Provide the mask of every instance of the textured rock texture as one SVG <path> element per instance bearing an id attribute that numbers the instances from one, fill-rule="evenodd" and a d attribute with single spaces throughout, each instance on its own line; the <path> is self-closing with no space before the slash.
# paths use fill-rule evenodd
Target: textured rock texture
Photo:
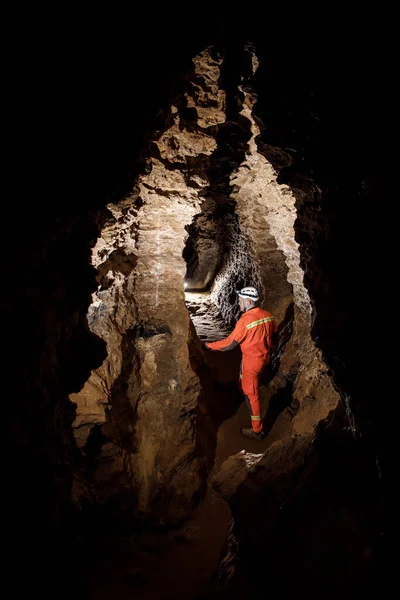
<path id="1" fill-rule="evenodd" d="M 94 372 L 82 390 L 70 398 L 77 404 L 77 416 L 74 423 L 75 439 L 87 459 L 85 472 L 77 476 L 75 488 L 76 500 L 80 505 L 87 494 L 82 482 L 85 478 L 91 482 L 93 493 L 92 501 L 107 504 L 115 497 L 127 504 L 136 514 L 160 523 L 176 521 L 190 514 L 200 491 L 204 489 L 208 455 L 198 437 L 203 434 L 198 407 L 200 391 L 199 380 L 191 365 L 189 354 L 189 314 L 185 307 L 184 284 L 186 265 L 182 254 L 188 234 L 187 229 L 200 209 L 202 198 L 200 193 L 208 184 L 206 169 L 211 154 L 216 147 L 215 127 L 224 120 L 224 94 L 217 86 L 221 59 L 206 50 L 194 59 L 194 71 L 188 83 L 189 92 L 179 101 L 189 108 L 195 108 L 190 128 L 182 116 L 184 110 L 172 105 L 164 130 L 155 135 L 146 173 L 139 177 L 134 193 L 115 205 L 109 204 L 110 218 L 93 252 L 93 263 L 99 274 L 99 289 L 94 295 L 89 317 L 92 330 L 107 343 L 108 356 L 100 368 Z"/>
<path id="2" fill-rule="evenodd" d="M 292 295 L 297 306 L 305 311 L 311 311 L 308 295 L 303 283 L 303 272 L 299 263 L 300 257 L 297 243 L 295 239 L 295 230 L 294 226 L 296 218 L 295 198 L 288 185 L 278 185 L 277 180 L 277 173 L 269 162 L 257 151 L 256 138 L 260 131 L 252 116 L 252 109 L 256 99 L 248 92 L 242 92 L 244 97 L 240 114 L 249 121 L 252 133 L 245 159 L 231 178 L 231 184 L 233 188 L 233 197 L 236 201 L 240 227 L 247 235 L 255 252 L 264 290 L 264 300 L 269 309 L 281 321 L 288 304 L 292 299 Z"/>
<path id="3" fill-rule="evenodd" d="M 75 437 L 84 461 L 75 479 L 74 498 L 79 507 L 87 500 L 108 507 L 111 501 L 125 505 L 127 512 L 160 524 L 176 522 L 188 515 L 204 489 L 209 462 L 206 422 L 199 408 L 201 385 L 196 373 L 202 366 L 201 354 L 194 360 L 190 346 L 198 343 L 191 332 L 188 308 L 202 340 L 225 336 L 237 316 L 236 290 L 245 284 L 259 287 L 264 305 L 275 314 L 280 328 L 280 340 L 271 364 L 268 392 L 269 399 L 285 397 L 294 408 L 292 436 L 304 435 L 304 447 L 310 445 L 318 422 L 337 410 L 341 403 L 323 359 L 311 337 L 311 305 L 304 283 L 296 232 L 296 200 L 288 185 L 278 183 L 276 168 L 258 150 L 256 141 L 260 131 L 252 113 L 256 98 L 249 84 L 258 64 L 253 48 L 245 48 L 244 56 L 250 70 L 247 85 L 237 89 L 235 113 L 226 121 L 225 95 L 219 86 L 221 77 L 238 67 L 209 48 L 193 59 L 194 69 L 185 82 L 185 90 L 165 113 L 165 127 L 154 135 L 145 173 L 138 178 L 131 194 L 116 204 L 108 204 L 109 216 L 93 254 L 93 265 L 97 268 L 99 286 L 88 314 L 91 329 L 107 343 L 108 356 L 79 393 L 70 397 L 76 404 Z M 210 288 L 210 292 L 184 297 L 184 281 L 188 290 Z M 290 157 L 282 151 L 281 159 L 290 163 Z"/>
<path id="4" fill-rule="evenodd" d="M 28 44 L 7 88 L 9 96 L 16 92 L 8 157 L 16 158 L 3 204 L 3 344 L 6 351 L 6 425 L 10 428 L 6 484 L 6 570 L 16 596 L 39 592 L 41 598 L 82 597 L 88 589 L 82 576 L 101 537 L 109 553 L 108 538 L 152 525 L 176 525 L 202 496 L 221 418 L 196 334 L 186 312 L 183 279 L 195 290 L 207 293 L 207 302 L 185 300 L 202 335 L 224 335 L 238 317 L 234 292 L 245 284 L 260 285 L 267 305 L 279 319 L 280 337 L 261 395 L 286 418 L 281 440 L 276 426 L 257 457 L 257 448 L 225 463 L 214 482 L 232 507 L 233 521 L 217 584 L 225 598 L 285 596 L 348 598 L 385 595 L 385 543 L 381 515 L 388 468 L 386 451 L 387 431 L 382 372 L 370 336 L 371 304 L 365 297 L 365 283 L 370 281 L 376 298 L 387 285 L 380 268 L 371 275 L 371 264 L 385 264 L 389 255 L 384 190 L 389 152 L 381 131 L 393 132 L 386 91 L 393 72 L 384 73 L 392 52 L 369 42 L 370 28 L 356 23 L 347 46 L 341 32 L 325 43 L 326 26 L 306 31 L 296 22 L 299 41 L 284 21 L 284 30 L 244 9 L 222 23 L 206 10 L 183 26 L 173 10 L 148 7 L 148 18 L 133 15 L 113 24 L 109 8 L 102 28 L 93 14 L 60 23 L 42 32 L 36 22 L 22 35 L 22 18 L 16 20 L 19 38 Z M 140 573 L 129 554 L 125 581 L 128 598 L 140 588 Z M 158 567 L 156 544 L 145 556 L 150 573 Z M 233 408 L 229 386 L 220 386 L 219 402 Z M 121 591 L 119 570 L 111 597 Z M 145 531 L 136 556 L 148 547 Z M 205 321 L 207 305 L 213 318 L 211 329 Z M 175 576 L 182 576 L 179 559 Z"/>
<path id="5" fill-rule="evenodd" d="M 370 451 L 355 441 L 353 423 L 344 392 L 338 383 L 344 379 L 335 377 L 313 335 L 318 311 L 315 293 L 321 290 L 323 277 L 318 264 L 325 259 L 323 252 L 315 257 L 315 239 L 330 235 L 329 226 L 320 213 L 323 198 L 321 186 L 299 165 L 297 152 L 265 133 L 251 85 L 255 62 L 247 70 L 247 80 L 238 99 L 240 114 L 248 120 L 253 135 L 249 140 L 245 158 L 231 178 L 240 231 L 254 242 L 253 251 L 255 267 L 262 282 L 267 306 L 280 319 L 280 342 L 273 358 L 269 382 L 270 399 L 290 395 L 292 402 L 292 435 L 274 443 L 262 454 L 241 453 L 228 459 L 213 480 L 213 485 L 230 504 L 233 518 L 227 553 L 220 566 L 218 588 L 221 597 L 232 600 L 250 593 L 267 597 L 271 593 L 291 597 L 300 590 L 306 590 L 309 597 L 318 598 L 321 584 L 328 578 L 333 581 L 327 597 L 335 597 L 339 590 L 351 595 L 360 586 L 368 590 L 368 580 L 374 578 L 370 548 L 377 545 L 379 526 L 379 486 Z"/>
<path id="6" fill-rule="evenodd" d="M 228 459 L 213 480 L 213 485 L 229 503 L 232 511 L 233 523 L 229 536 L 228 552 L 220 565 L 217 588 L 222 598 L 236 598 L 246 589 L 251 593 L 262 593 L 267 585 L 270 593 L 279 593 L 286 598 L 297 589 L 307 589 L 311 598 L 317 598 L 328 577 L 330 583 L 327 597 L 332 598 L 343 588 L 349 594 L 363 588 L 371 575 L 370 569 L 373 564 L 371 549 L 376 543 L 379 528 L 371 517 L 378 508 L 376 496 L 369 496 L 371 469 L 370 459 L 340 424 L 340 415 L 332 412 L 328 419 L 321 421 L 316 432 L 293 436 L 276 442 L 263 454 L 256 455 L 243 452 Z M 259 577 L 254 577 L 254 572 L 263 574 Z"/>

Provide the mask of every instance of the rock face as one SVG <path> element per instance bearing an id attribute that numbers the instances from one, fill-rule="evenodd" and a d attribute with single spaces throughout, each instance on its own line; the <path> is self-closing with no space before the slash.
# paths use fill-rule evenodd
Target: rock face
<path id="1" fill-rule="evenodd" d="M 377 496 L 371 493 L 370 483 L 371 469 L 370 459 L 351 437 L 338 427 L 341 415 L 332 413 L 329 418 L 321 422 L 316 433 L 299 435 L 274 443 L 264 455 L 254 455 L 243 452 L 225 462 L 220 471 L 213 479 L 213 485 L 231 505 L 233 525 L 230 535 L 230 550 L 221 565 L 218 586 L 221 597 L 236 598 L 246 589 L 251 593 L 263 593 L 266 587 L 273 593 L 288 597 L 297 590 L 307 590 L 310 598 L 318 598 L 328 579 L 330 588 L 325 591 L 327 598 L 334 598 L 340 590 L 345 590 L 346 598 L 358 590 L 367 590 L 369 583 L 374 581 L 372 549 L 376 544 L 379 530 L 373 516 L 377 510 Z"/>
<path id="2" fill-rule="evenodd" d="M 306 313 L 310 311 L 310 302 L 303 281 L 303 272 L 300 266 L 300 256 L 295 236 L 295 222 L 297 214 L 295 204 L 296 200 L 288 186 L 277 184 L 277 173 L 271 164 L 257 150 L 256 137 L 261 133 L 252 116 L 252 109 L 256 99 L 249 91 L 243 91 L 244 97 L 240 114 L 249 121 L 252 135 L 245 159 L 231 178 L 231 184 L 233 188 L 233 197 L 236 201 L 240 227 L 247 235 L 253 247 L 265 292 L 263 300 L 273 314 L 281 321 L 289 303 L 294 299 L 296 306 Z"/>
<path id="3" fill-rule="evenodd" d="M 240 453 L 226 461 L 213 480 L 213 485 L 230 504 L 233 520 L 227 554 L 221 564 L 218 579 L 220 596 L 234 600 L 245 594 L 264 595 L 266 591 L 288 597 L 302 590 L 310 598 L 319 597 L 321 585 L 328 577 L 333 586 L 325 594 L 333 598 L 339 593 L 351 594 L 375 584 L 374 562 L 369 549 L 378 545 L 380 489 L 371 448 L 356 441 L 354 421 L 348 406 L 345 389 L 339 390 L 346 380 L 340 368 L 336 374 L 327 366 L 326 357 L 335 365 L 328 342 L 324 354 L 313 339 L 318 310 L 318 297 L 325 277 L 316 265 L 326 257 L 316 249 L 315 239 L 330 235 L 329 225 L 319 213 L 324 200 L 318 177 L 313 182 L 294 152 L 258 129 L 254 119 L 260 124 L 252 94 L 250 75 L 243 90 L 241 114 L 249 120 L 253 134 L 245 159 L 231 178 L 241 231 L 254 241 L 254 261 L 263 285 L 268 306 L 280 319 L 281 340 L 273 361 L 273 370 L 268 392 L 273 396 L 289 388 L 296 414 L 292 422 L 292 436 L 275 443 L 262 455 Z M 332 315 L 333 320 L 343 326 L 337 315 Z M 286 285 L 292 283 L 293 297 Z"/>
<path id="4" fill-rule="evenodd" d="M 194 59 L 194 71 L 188 84 L 189 90 L 180 102 L 193 111 L 191 127 L 185 125 L 182 108 L 172 105 L 165 130 L 155 136 L 152 157 L 148 160 L 147 172 L 138 179 L 136 192 L 116 205 L 108 205 L 111 216 L 93 253 L 93 263 L 99 273 L 99 289 L 94 296 L 89 315 L 92 330 L 107 343 L 108 356 L 101 367 L 93 373 L 81 392 L 70 397 L 77 405 L 77 415 L 74 425 L 75 437 L 91 467 L 75 481 L 76 502 L 82 502 L 86 490 L 79 485 L 83 476 L 92 482 L 96 502 L 107 504 L 112 497 L 124 498 L 136 514 L 159 523 L 176 521 L 188 515 L 200 491 L 204 488 L 208 461 L 198 437 L 203 434 L 198 407 L 200 384 L 189 358 L 189 314 L 185 307 L 184 289 L 185 263 L 182 254 L 187 236 L 187 229 L 200 209 L 201 193 L 208 184 L 206 171 L 210 156 L 216 147 L 216 128 L 224 119 L 224 95 L 218 84 L 221 59 L 206 50 Z"/>
<path id="5" fill-rule="evenodd" d="M 198 375 L 203 364 L 197 338 L 190 324 L 189 308 L 202 339 L 220 323 L 219 336 L 225 335 L 237 317 L 236 289 L 253 284 L 260 290 L 264 306 L 276 316 L 281 338 L 272 358 L 268 386 L 269 399 L 289 398 L 293 417 L 291 435 L 269 447 L 264 455 L 241 454 L 229 459 L 214 478 L 214 486 L 230 504 L 234 521 L 231 533 L 239 550 L 236 559 L 242 571 L 234 568 L 228 576 L 222 572 L 228 558 L 221 564 L 220 579 L 229 598 L 241 576 L 246 583 L 253 564 L 271 560 L 272 548 L 267 538 L 283 536 L 291 548 L 296 543 L 287 528 L 294 514 L 309 519 L 308 509 L 304 505 L 304 494 L 313 494 L 313 486 L 321 485 L 318 500 L 357 519 L 350 507 L 339 502 L 326 475 L 332 468 L 329 444 L 344 463 L 345 448 L 355 455 L 346 409 L 322 353 L 311 336 L 313 309 L 304 271 L 310 264 L 301 257 L 308 252 L 297 243 L 298 211 L 307 206 L 309 230 L 314 227 L 312 206 L 319 207 L 321 190 L 311 180 L 299 190 L 279 181 L 279 169 L 292 167 L 293 155 L 260 141 L 261 130 L 254 113 L 257 97 L 251 86 L 259 65 L 253 46 L 246 46 L 240 66 L 209 47 L 193 59 L 193 72 L 186 78 L 184 90 L 165 112 L 165 127 L 153 135 L 145 173 L 139 175 L 132 193 L 117 203 L 108 205 L 109 217 L 92 255 L 100 283 L 89 312 L 90 329 L 107 343 L 107 357 L 78 394 L 71 396 L 78 408 L 73 432 L 82 454 L 82 468 L 75 473 L 74 498 L 79 507 L 89 500 L 94 506 L 124 505 L 127 518 L 140 518 L 159 525 L 172 525 L 187 517 L 204 492 L 214 434 L 201 407 L 202 386 Z M 226 99 L 219 82 L 228 76 L 241 81 L 234 96 Z M 315 521 L 307 524 L 312 538 L 325 519 L 320 510 Z M 349 532 L 345 525 L 333 553 L 346 545 Z M 353 565 L 364 569 L 361 541 Z M 307 561 L 314 561 L 317 547 L 312 542 L 307 549 Z M 341 530 L 340 519 L 329 520 L 327 527 Z M 348 478 L 352 469 L 342 464 Z M 272 572 L 281 567 L 273 560 Z M 252 589 L 259 592 L 258 581 Z"/>
<path id="6" fill-rule="evenodd" d="M 264 294 L 267 306 L 282 324 L 293 301 L 295 305 L 292 336 L 279 353 L 280 366 L 270 388 L 276 392 L 290 380 L 294 381 L 293 396 L 301 405 L 294 432 L 310 429 L 340 401 L 327 376 L 327 385 L 320 385 L 321 375 L 326 369 L 310 338 L 310 303 L 303 283 L 294 226 L 296 213 L 295 200 L 287 185 L 279 185 L 274 167 L 257 151 L 256 138 L 259 132 L 251 113 L 255 101 L 249 90 L 241 92 L 236 123 L 232 120 L 225 126 L 225 95 L 219 87 L 222 61 L 213 49 L 207 49 L 194 59 L 194 71 L 187 83 L 188 91 L 171 106 L 165 129 L 154 136 L 152 155 L 148 160 L 147 173 L 139 176 L 134 193 L 108 208 L 111 215 L 93 252 L 93 264 L 99 272 L 99 289 L 94 295 L 88 317 L 92 330 L 107 343 L 108 356 L 101 367 L 94 372 L 82 390 L 70 398 L 78 407 L 74 425 L 75 437 L 90 466 L 76 478 L 76 501 L 80 504 L 87 491 L 79 486 L 85 478 L 92 482 L 95 500 L 107 504 L 112 497 L 122 495 L 135 514 L 162 521 L 184 517 L 204 483 L 202 476 L 207 470 L 206 457 L 197 455 L 201 426 L 196 420 L 200 390 L 199 380 L 190 364 L 188 346 L 189 316 L 184 304 L 185 250 L 188 264 L 185 283 L 191 289 L 212 287 L 211 297 L 227 325 L 233 322 L 238 307 L 231 297 L 241 285 L 255 284 Z M 225 165 L 232 143 L 238 149 L 233 162 Z M 254 53 L 247 50 L 246 55 L 252 66 L 256 63 Z M 185 246 L 190 232 L 191 253 Z"/>
<path id="7" fill-rule="evenodd" d="M 241 453 L 228 459 L 212 481 L 234 515 L 226 554 L 219 571 L 219 592 L 229 600 L 254 595 L 349 597 L 367 593 L 382 556 L 381 480 L 385 475 L 379 436 L 383 410 L 372 393 L 374 372 L 365 377 L 368 315 L 360 297 L 371 274 L 366 254 L 374 227 L 362 221 L 367 213 L 378 217 L 380 210 L 364 210 L 370 199 L 368 161 L 380 172 L 374 161 L 373 126 L 364 127 L 377 114 L 366 78 L 334 45 L 334 59 L 318 63 L 314 46 L 309 57 L 302 43 L 291 51 L 281 41 L 274 49 L 261 23 L 257 45 L 243 44 L 243 36 L 229 33 L 223 52 L 207 45 L 205 32 L 199 45 L 187 26 L 185 36 L 171 23 L 161 23 L 143 43 L 129 28 L 125 51 L 118 54 L 112 44 L 91 70 L 78 50 L 76 65 L 60 76 L 60 88 L 71 95 L 54 94 L 54 69 L 42 78 L 52 82 L 50 93 L 40 104 L 51 113 L 46 161 L 41 154 L 25 187 L 20 203 L 6 202 L 7 246 L 4 303 L 5 346 L 10 364 L 11 393 L 7 396 L 12 437 L 7 516 L 13 521 L 12 539 L 6 545 L 13 569 L 24 563 L 29 594 L 36 586 L 43 597 L 52 597 L 62 581 L 68 598 L 84 588 L 73 580 L 86 561 L 80 540 L 90 532 L 131 531 L 133 526 L 176 526 L 202 498 L 213 457 L 216 429 L 208 412 L 212 389 L 194 325 L 206 335 L 225 335 L 238 317 L 235 291 L 245 285 L 256 285 L 279 322 L 279 342 L 271 362 L 264 391 L 270 401 L 284 398 L 291 431 L 262 454 Z M 31 163 L 45 132 L 36 111 L 31 119 L 42 127 L 18 164 L 17 182 Z M 149 114 L 164 105 L 154 128 L 148 130 Z M 171 65 L 179 83 L 177 93 L 170 77 L 162 73 Z M 188 288 L 202 293 L 185 303 L 184 279 Z M 44 65 L 41 57 L 34 65 L 35 73 Z M 348 81 L 337 72 L 348 69 Z M 132 69 L 133 55 L 141 65 Z M 197 313 L 192 323 L 187 310 Z"/>

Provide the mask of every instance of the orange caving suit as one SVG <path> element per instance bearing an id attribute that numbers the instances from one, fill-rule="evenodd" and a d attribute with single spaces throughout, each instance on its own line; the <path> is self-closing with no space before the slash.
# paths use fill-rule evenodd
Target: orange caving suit
<path id="1" fill-rule="evenodd" d="M 269 362 L 270 358 L 270 350 L 273 346 L 272 337 L 277 330 L 277 326 L 272 314 L 259 307 L 254 307 L 245 312 L 239 319 L 233 332 L 223 340 L 205 344 L 212 350 L 219 350 L 224 351 L 232 349 L 239 344 L 242 352 L 241 370 L 239 383 L 244 394 L 249 399 L 252 427 L 257 433 L 263 430 L 262 426 L 259 393 L 258 388 L 260 374 Z"/>

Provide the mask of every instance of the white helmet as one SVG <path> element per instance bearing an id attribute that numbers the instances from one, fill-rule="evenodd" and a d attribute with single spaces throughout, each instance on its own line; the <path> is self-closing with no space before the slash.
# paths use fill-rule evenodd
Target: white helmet
<path id="1" fill-rule="evenodd" d="M 259 296 L 258 292 L 257 291 L 254 287 L 246 287 L 237 292 L 237 293 L 240 297 L 244 298 L 248 298 L 255 302 L 256 301 L 258 300 Z"/>

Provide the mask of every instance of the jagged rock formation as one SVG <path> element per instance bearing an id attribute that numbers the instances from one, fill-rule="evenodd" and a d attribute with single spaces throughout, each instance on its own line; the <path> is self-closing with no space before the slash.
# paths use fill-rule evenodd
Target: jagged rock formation
<path id="1" fill-rule="evenodd" d="M 141 46 L 142 71 L 135 72 L 139 110 L 135 112 L 123 90 L 130 68 L 99 65 L 99 74 L 110 74 L 115 85 L 106 100 L 102 85 L 98 92 L 106 115 L 111 94 L 115 95 L 113 117 L 124 132 L 120 148 L 102 126 L 101 119 L 93 119 L 93 130 L 82 128 L 93 150 L 90 158 L 84 143 L 72 153 L 77 166 L 69 154 L 46 164 L 46 180 L 22 215 L 10 256 L 18 265 L 7 270 L 6 325 L 8 355 L 24 360 L 15 370 L 11 407 L 13 440 L 10 485 L 16 531 L 9 556 L 17 556 L 21 539 L 33 574 L 38 540 L 46 547 L 41 564 L 49 565 L 49 591 L 55 595 L 51 581 L 65 581 L 65 565 L 74 560 L 71 589 L 84 589 L 72 582 L 86 562 L 80 559 L 82 532 L 85 538 L 152 525 L 172 527 L 188 516 L 204 494 L 216 443 L 215 401 L 208 369 L 186 307 L 196 312 L 199 328 L 205 317 L 204 305 L 185 299 L 184 288 L 201 291 L 212 306 L 213 323 L 223 322 L 226 332 L 236 320 L 235 289 L 249 283 L 261 287 L 265 304 L 279 319 L 280 337 L 262 397 L 284 404 L 292 425 L 283 438 L 258 456 L 248 453 L 230 457 L 213 480 L 216 489 L 230 503 L 233 519 L 226 555 L 219 570 L 218 591 L 230 600 L 249 588 L 263 594 L 263 582 L 252 580 L 252 570 L 267 572 L 269 589 L 291 597 L 295 591 L 308 592 L 311 580 L 337 579 L 331 589 L 334 595 L 368 589 L 380 559 L 379 482 L 379 428 L 374 429 L 378 413 L 366 394 L 365 362 L 360 369 L 357 357 L 364 352 L 364 320 L 359 305 L 365 247 L 370 243 L 370 228 L 359 225 L 359 210 L 368 196 L 362 149 L 355 158 L 351 148 L 361 148 L 363 125 L 348 139 L 357 111 L 348 113 L 339 85 L 334 110 L 329 113 L 330 81 L 316 87 L 294 52 L 288 62 L 264 40 L 264 30 L 254 47 L 232 32 L 224 49 L 194 42 L 168 58 L 169 45 L 147 40 L 164 57 L 152 61 Z M 176 59 L 179 91 L 171 85 L 169 104 L 156 93 L 139 93 L 141 77 L 156 64 L 165 64 Z M 145 146 L 139 159 L 139 140 L 129 140 L 124 114 L 138 119 L 164 105 L 153 129 L 146 120 L 141 125 Z M 40 199 L 46 189 L 51 195 L 48 212 L 40 212 Z M 80 167 L 85 174 L 82 185 L 71 174 Z M 288 559 L 293 565 L 294 578 L 285 580 Z M 158 91 L 173 83 L 166 75 Z"/>
<path id="2" fill-rule="evenodd" d="M 307 205 L 309 230 L 314 229 L 312 206 L 320 207 L 320 189 L 311 182 L 300 191 L 278 181 L 279 169 L 293 164 L 291 155 L 263 143 L 259 152 L 260 128 L 252 115 L 257 98 L 250 85 L 259 65 L 253 47 L 245 47 L 243 66 L 247 85 L 237 88 L 237 104 L 228 121 L 220 80 L 225 71 L 236 67 L 210 47 L 194 59 L 194 71 L 186 80 L 186 89 L 165 114 L 165 128 L 154 135 L 145 173 L 139 177 L 133 193 L 108 208 L 111 215 L 93 252 L 93 265 L 97 268 L 99 285 L 89 312 L 90 328 L 107 343 L 108 356 L 79 393 L 70 397 L 78 405 L 74 431 L 84 462 L 75 479 L 75 500 L 79 506 L 89 498 L 94 505 L 125 502 L 134 515 L 159 524 L 172 524 L 188 516 L 203 492 L 212 444 L 199 408 L 201 385 L 196 373 L 203 360 L 191 361 L 190 346 L 199 347 L 185 310 L 184 288 L 203 291 L 196 301 L 214 302 L 211 312 L 218 311 L 227 328 L 233 324 L 237 313 L 235 290 L 243 284 L 259 286 L 265 306 L 275 314 L 281 330 L 280 342 L 273 359 L 268 388 L 269 402 L 282 395 L 290 398 L 295 411 L 291 435 L 269 447 L 263 456 L 242 455 L 228 460 L 214 480 L 215 487 L 231 505 L 234 521 L 233 534 L 240 549 L 240 560 L 245 572 L 255 555 L 269 557 L 270 547 L 264 543 L 271 530 L 276 535 L 287 526 L 280 509 L 288 504 L 294 512 L 305 490 L 315 485 L 321 471 L 328 472 L 330 457 L 315 450 L 323 441 L 328 429 L 330 443 L 352 447 L 348 414 L 320 350 L 311 338 L 312 306 L 304 281 L 304 266 L 296 237 L 298 212 Z M 226 583 L 223 593 L 230 595 L 237 571 L 232 580 L 220 574 Z M 198 315 L 205 311 L 187 299 L 186 305 Z M 333 489 L 328 484 L 320 496 L 326 503 Z M 264 504 L 271 490 L 277 503 Z M 253 507 L 251 521 L 246 516 L 249 502 Z M 203 336 L 206 329 L 194 314 Z M 321 515 L 310 528 L 321 526 Z M 337 545 L 346 544 L 346 532 Z M 283 480 L 282 491 L 276 482 Z"/>
<path id="3" fill-rule="evenodd" d="M 146 164 L 148 173 L 139 177 L 136 192 L 119 203 L 108 207 L 113 217 L 105 228 L 93 254 L 93 264 L 98 268 L 100 286 L 90 310 L 90 322 L 93 331 L 107 342 L 108 355 L 101 368 L 95 371 L 81 392 L 70 397 L 77 405 L 77 417 L 74 424 L 77 442 L 88 457 L 95 456 L 96 466 L 85 473 L 92 482 L 96 501 L 108 502 L 114 495 L 134 498 L 136 513 L 158 522 L 178 520 L 188 515 L 200 490 L 204 489 L 208 453 L 204 449 L 206 433 L 202 428 L 198 405 L 200 390 L 199 380 L 190 363 L 189 350 L 189 316 L 184 303 L 184 279 L 186 266 L 182 255 L 189 226 L 202 203 L 201 193 L 208 184 L 206 171 L 210 156 L 216 146 L 215 127 L 224 120 L 224 95 L 218 84 L 221 58 L 206 50 L 194 59 L 194 71 L 188 83 L 189 91 L 181 102 L 192 115 L 191 128 L 187 126 L 177 106 L 172 106 L 164 130 L 154 137 L 153 155 Z M 85 493 L 85 488 L 76 488 L 77 496 Z"/>
<path id="4" fill-rule="evenodd" d="M 274 443 L 264 455 L 248 454 L 244 451 L 228 459 L 214 478 L 213 485 L 230 504 L 233 519 L 228 552 L 220 566 L 218 587 L 221 597 L 237 598 L 246 590 L 262 593 L 265 588 L 288 598 L 296 589 L 308 590 L 309 597 L 318 598 L 322 588 L 329 581 L 325 594 L 329 598 L 335 598 L 340 590 L 345 590 L 346 597 L 367 590 L 375 581 L 376 557 L 373 550 L 378 544 L 380 524 L 373 517 L 378 511 L 379 501 L 370 484 L 373 473 L 371 458 L 346 431 L 341 414 L 333 410 L 329 417 L 320 423 L 316 431 L 294 436 Z M 254 578 L 254 572 L 262 572 L 262 579 Z"/>
<path id="5" fill-rule="evenodd" d="M 325 366 L 313 346 L 309 332 L 309 300 L 303 284 L 294 228 L 295 214 L 294 199 L 287 186 L 278 186 L 272 165 L 257 152 L 255 138 L 259 131 L 251 115 L 254 100 L 249 92 L 243 92 L 237 123 L 231 122 L 225 129 L 224 94 L 218 86 L 222 61 L 215 50 L 207 49 L 194 59 L 194 73 L 187 83 L 189 91 L 172 106 L 164 130 L 156 135 L 153 143 L 154 155 L 148 161 L 146 174 L 139 177 L 135 192 L 117 205 L 107 206 L 112 214 L 93 253 L 93 264 L 99 272 L 99 286 L 89 313 L 91 329 L 107 343 L 108 357 L 79 393 L 70 398 L 78 405 L 74 427 L 76 440 L 90 464 L 90 470 L 80 471 L 75 490 L 77 503 L 87 488 L 79 487 L 86 476 L 92 484 L 93 501 L 106 503 L 116 495 L 134 496 L 134 511 L 155 519 L 178 519 L 186 514 L 204 483 L 205 456 L 199 456 L 201 425 L 196 419 L 200 390 L 199 381 L 190 364 L 187 344 L 189 320 L 183 304 L 184 250 L 189 225 L 198 261 L 193 274 L 197 287 L 206 288 L 220 263 L 220 270 L 212 287 L 211 296 L 227 322 L 232 319 L 230 294 L 240 277 L 267 291 L 265 300 L 280 323 L 293 300 L 296 306 L 292 337 L 287 348 L 281 347 L 281 368 L 271 387 L 276 393 L 288 378 L 294 380 L 292 396 L 302 404 L 295 432 L 310 428 L 340 401 L 330 383 L 320 385 Z M 228 178 L 224 161 L 227 146 L 233 139 L 239 140 L 241 162 Z M 227 252 L 221 265 L 220 251 L 225 247 Z M 170 498 L 166 515 L 164 511 L 166 497 Z M 314 419 L 310 419 L 310 397 Z M 219 194 L 211 201 L 215 189 Z M 291 292 L 293 282 L 295 290 L 293 299 Z"/>

